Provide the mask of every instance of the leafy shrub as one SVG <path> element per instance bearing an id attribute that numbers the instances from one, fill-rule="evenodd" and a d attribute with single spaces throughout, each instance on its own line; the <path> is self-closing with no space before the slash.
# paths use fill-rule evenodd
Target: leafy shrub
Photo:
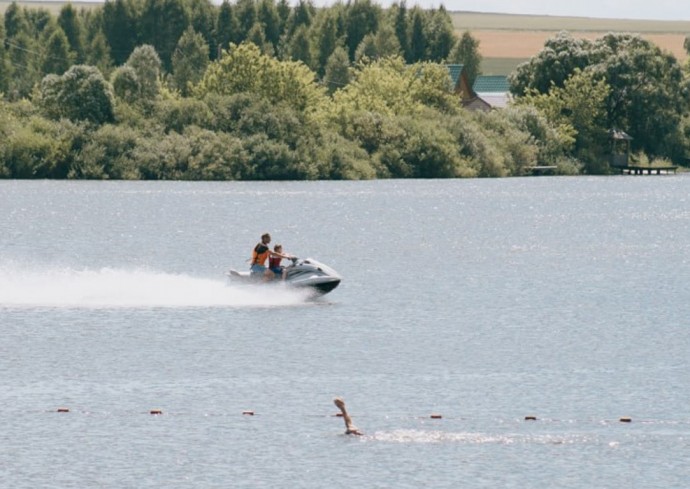
<path id="1" fill-rule="evenodd" d="M 160 58 L 154 47 L 148 44 L 144 44 L 135 48 L 130 55 L 125 65 L 132 69 L 136 75 L 139 87 L 139 91 L 137 94 L 137 101 L 147 105 L 153 102 L 159 94 L 160 88 L 159 78 L 161 73 L 162 65 Z"/>
<path id="2" fill-rule="evenodd" d="M 178 180 L 183 179 L 187 172 L 192 151 L 187 138 L 180 134 L 173 132 L 141 141 L 133 148 L 132 157 L 143 179 L 164 180 Z"/>
<path id="3" fill-rule="evenodd" d="M 32 116 L 25 125 L 15 126 L 5 141 L 4 146 L 4 170 L 0 170 L 6 176 L 14 178 L 65 178 L 68 174 L 73 148 L 79 145 L 82 136 L 83 128 L 65 120 L 60 122 L 52 121 L 36 116 Z"/>
<path id="4" fill-rule="evenodd" d="M 569 154 L 572 148 L 572 139 L 564 136 L 558 129 L 551 125 L 545 116 L 534 107 L 522 105 L 507 107 L 499 113 L 502 117 L 506 118 L 507 122 L 513 125 L 522 132 L 530 135 L 534 143 L 538 147 L 537 160 L 537 164 L 542 165 L 552 165 L 562 160 L 565 155 Z"/>
<path id="5" fill-rule="evenodd" d="M 15 102 L 5 104 L 4 108 L 12 124 L 18 123 L 21 124 L 23 119 L 25 121 L 33 116 L 39 116 L 43 113 L 38 106 L 27 99 L 23 99 Z"/>
<path id="6" fill-rule="evenodd" d="M 216 133 L 191 127 L 186 130 L 187 137 L 192 139 L 194 151 L 190 159 L 188 171 L 184 178 L 195 180 L 238 180 L 247 178 L 251 173 L 250 156 L 244 147 L 240 139 L 225 133 Z"/>
<path id="7" fill-rule="evenodd" d="M 385 145 L 393 147 L 381 152 L 380 161 L 385 165 L 394 177 L 435 178 L 446 178 L 460 176 L 464 173 L 463 162 L 457 150 L 457 146 L 451 134 L 442 125 L 439 120 L 429 117 L 422 118 L 402 117 L 397 121 L 403 131 L 401 139 L 392 141 Z"/>
<path id="8" fill-rule="evenodd" d="M 76 157 L 68 176 L 72 178 L 97 179 L 139 179 L 141 175 L 137 167 L 134 151 L 137 147 L 139 133 L 131 128 L 106 124 L 93 132 Z"/>
<path id="9" fill-rule="evenodd" d="M 247 93 L 239 93 L 231 95 L 221 95 L 213 92 L 208 94 L 202 99 L 213 114 L 214 125 L 212 129 L 229 133 L 237 131 L 238 122 L 244 112 L 260 101 L 258 96 Z"/>
<path id="10" fill-rule="evenodd" d="M 403 150 L 392 144 L 389 144 L 382 147 L 375 153 L 372 156 L 377 178 L 409 178 L 413 176 L 414 171 L 410 163 L 406 161 L 403 155 Z"/>
<path id="11" fill-rule="evenodd" d="M 503 167 L 506 175 L 511 176 L 522 175 L 527 172 L 528 167 L 535 165 L 537 161 L 538 148 L 534 139 L 529 133 L 521 131 L 515 123 L 507 118 L 503 112 L 497 111 L 486 113 L 477 113 L 475 116 L 493 145 L 498 148 L 502 155 Z"/>
<path id="12" fill-rule="evenodd" d="M 131 66 L 123 65 L 116 69 L 111 76 L 111 81 L 115 96 L 127 103 L 135 103 L 138 99 L 142 88 L 135 70 Z"/>
<path id="13" fill-rule="evenodd" d="M 131 104 L 121 101 L 116 104 L 114 113 L 117 125 L 143 131 L 146 131 L 158 125 L 157 121 L 148 117 L 143 111 L 141 106 L 136 104 Z"/>
<path id="14" fill-rule="evenodd" d="M 253 177 L 249 155 L 239 139 L 225 133 L 218 133 L 189 125 L 182 134 L 174 132 L 148 140 L 138 145 L 133 154 L 143 178 L 161 180 L 175 179 L 180 180 L 233 180 Z"/>
<path id="15" fill-rule="evenodd" d="M 75 65 L 61 76 L 49 75 L 42 80 L 40 91 L 40 103 L 48 116 L 56 119 L 64 117 L 74 121 L 86 121 L 98 124 L 114 121 L 114 102 L 112 90 L 97 68 L 84 65 Z"/>
<path id="16" fill-rule="evenodd" d="M 305 123 L 295 110 L 285 105 L 273 105 L 265 101 L 257 101 L 251 105 L 244 107 L 237 122 L 236 132 L 244 136 L 259 135 L 263 134 L 269 139 L 287 144 L 290 148 L 294 149 L 300 136 L 306 129 Z"/>
<path id="17" fill-rule="evenodd" d="M 350 180 L 371 179 L 376 177 L 376 171 L 372 165 L 372 161 L 366 151 L 358 146 L 355 142 L 348 140 L 334 132 L 325 132 L 317 138 L 303 138 L 300 142 L 298 149 L 302 161 L 311 161 L 318 170 L 318 178 L 324 178 L 342 180 Z"/>
<path id="18" fill-rule="evenodd" d="M 468 176 L 491 177 L 498 177 L 506 175 L 503 156 L 487 135 L 477 121 L 468 114 L 461 113 L 456 116 L 449 118 L 446 123 L 447 129 L 453 136 L 457 145 L 460 156 L 465 162 L 464 167 L 468 172 Z"/>
<path id="19" fill-rule="evenodd" d="M 211 128 L 214 126 L 213 119 L 213 114 L 207 105 L 202 100 L 187 98 L 176 98 L 174 99 L 161 99 L 156 102 L 154 110 L 154 118 L 160 122 L 166 132 L 173 131 L 182 133 L 187 126 L 197 126 L 205 128 Z"/>
<path id="20" fill-rule="evenodd" d="M 301 179 L 312 179 L 317 177 L 304 169 L 305 162 L 299 162 L 295 153 L 288 145 L 280 141 L 270 139 L 264 134 L 257 134 L 245 139 L 245 145 L 250 155 L 253 171 L 250 178 L 257 180 L 278 180 Z"/>
<path id="21" fill-rule="evenodd" d="M 6 178 L 10 176 L 10 170 L 6 164 L 7 158 L 8 138 L 11 133 L 11 126 L 16 123 L 13 117 L 9 113 L 6 103 L 2 101 L 1 94 L 0 92 L 0 178 Z"/>
<path id="22" fill-rule="evenodd" d="M 327 100 L 325 90 L 316 83 L 314 73 L 304 63 L 293 61 L 281 61 L 262 53 L 258 47 L 252 43 L 243 43 L 238 46 L 232 44 L 226 54 L 207 68 L 202 79 L 194 88 L 195 94 L 200 97 L 213 93 L 228 95 L 248 92 L 273 104 L 284 103 L 303 113 L 314 110 Z"/>
<path id="23" fill-rule="evenodd" d="M 431 119 L 422 120 L 414 119 L 415 124 L 411 122 L 405 127 L 409 128 L 405 146 L 406 155 L 416 168 L 414 176 L 424 178 L 452 178 L 460 175 L 459 171 L 461 164 L 457 148 L 451 135 L 437 120 Z"/>
<path id="24" fill-rule="evenodd" d="M 577 175 L 581 173 L 583 168 L 583 163 L 576 159 L 576 158 L 564 156 L 565 157 L 560 158 L 553 162 L 557 166 L 556 173 L 560 175 Z"/>
<path id="25" fill-rule="evenodd" d="M 365 150 L 371 154 L 375 153 L 383 145 L 387 142 L 404 138 L 404 131 L 396 118 L 377 112 L 360 110 L 351 114 L 348 122 L 342 126 L 342 132 L 344 136 L 359 143 Z"/>

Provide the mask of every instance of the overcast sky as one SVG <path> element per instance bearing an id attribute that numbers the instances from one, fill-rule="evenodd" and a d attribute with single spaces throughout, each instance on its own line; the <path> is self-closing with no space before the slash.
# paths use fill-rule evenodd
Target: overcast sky
<path id="1" fill-rule="evenodd" d="M 448 11 L 467 11 L 566 16 L 599 17 L 606 18 L 665 20 L 690 20 L 690 4 L 684 0 L 538 0 L 443 0 L 406 0 L 406 5 L 410 7 L 416 5 L 426 8 L 437 8 L 442 2 Z M 374 0 L 374 2 L 386 7 L 394 3 L 398 3 L 398 0 Z M 331 0 L 314 0 L 315 5 L 329 5 L 335 2 Z"/>

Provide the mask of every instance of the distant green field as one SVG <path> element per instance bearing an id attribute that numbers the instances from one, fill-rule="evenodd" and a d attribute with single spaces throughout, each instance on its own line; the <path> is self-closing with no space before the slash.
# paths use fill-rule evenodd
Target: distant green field
<path id="1" fill-rule="evenodd" d="M 517 66 L 523 62 L 528 61 L 528 59 L 512 58 L 483 58 L 481 65 L 481 71 L 483 75 L 508 75 L 515 70 Z"/>
<path id="2" fill-rule="evenodd" d="M 540 16 L 462 12 L 450 12 L 457 34 L 469 30 L 479 43 L 479 50 L 483 57 L 482 71 L 487 74 L 508 74 L 521 62 L 537 54 L 543 47 L 547 40 L 563 30 L 570 32 L 574 37 L 594 40 L 609 32 L 629 32 L 638 34 L 646 40 L 653 43 L 663 50 L 674 55 L 681 63 L 688 57 L 683 45 L 686 35 L 690 34 L 690 21 L 658 21 L 569 17 Z"/>
<path id="3" fill-rule="evenodd" d="M 32 9 L 45 9 L 57 15 L 61 9 L 67 2 L 59 1 L 49 1 L 47 0 L 41 1 L 22 0 L 16 2 L 20 6 Z M 83 8 L 87 9 L 102 6 L 104 2 L 92 1 L 73 1 L 72 4 L 74 8 L 78 9 Z M 0 0 L 0 13 L 4 13 L 7 8 L 13 2 L 4 0 Z"/>
<path id="4" fill-rule="evenodd" d="M 613 19 L 602 19 L 583 17 L 567 17 L 499 14 L 468 12 L 457 11 L 449 13 L 453 21 L 454 27 L 459 30 L 510 30 L 533 31 L 556 31 L 560 30 L 575 31 L 602 32 L 667 33 L 690 34 L 690 21 L 669 21 L 647 20 Z"/>

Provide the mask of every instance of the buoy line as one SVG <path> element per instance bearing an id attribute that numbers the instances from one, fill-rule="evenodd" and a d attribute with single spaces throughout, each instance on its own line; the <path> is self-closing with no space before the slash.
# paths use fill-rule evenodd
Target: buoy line
<path id="1" fill-rule="evenodd" d="M 426 415 L 381 414 L 373 415 L 369 414 L 357 415 L 358 419 L 382 417 L 387 419 L 410 420 L 464 420 L 469 421 L 477 418 L 472 418 L 465 416 L 447 416 L 437 412 Z M 193 416 L 197 415 L 210 416 L 232 416 L 234 413 L 204 413 L 174 412 L 164 411 L 158 407 L 145 411 L 130 412 L 130 414 L 140 414 L 144 413 L 152 415 Z M 573 419 L 539 418 L 535 415 L 526 415 L 521 418 L 515 417 L 508 418 L 509 420 L 530 422 L 541 421 L 548 423 L 571 423 L 579 420 Z M 65 414 L 76 414 L 95 415 L 102 414 L 111 415 L 116 413 L 111 412 L 85 411 L 73 410 L 69 407 L 61 406 L 53 410 L 41 412 L 53 412 Z M 596 420 L 590 418 L 585 422 L 592 423 L 632 423 L 633 419 L 629 416 L 622 416 L 618 418 L 608 418 Z M 294 415 L 300 417 L 322 418 L 327 417 L 344 417 L 343 411 L 334 413 L 304 414 Z M 678 424 L 686 423 L 690 424 L 690 420 L 666 420 L 642 419 L 642 423 Z M 273 417 L 271 413 L 260 413 L 250 409 L 238 411 L 234 414 L 250 417 L 256 416 L 263 417 Z"/>

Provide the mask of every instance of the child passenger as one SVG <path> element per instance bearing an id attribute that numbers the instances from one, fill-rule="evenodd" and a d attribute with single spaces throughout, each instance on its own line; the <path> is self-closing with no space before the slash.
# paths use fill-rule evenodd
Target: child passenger
<path id="1" fill-rule="evenodd" d="M 286 271 L 284 267 L 280 264 L 282 259 L 281 255 L 284 256 L 282 249 L 282 245 L 276 244 L 273 251 L 279 255 L 272 255 L 269 259 L 269 269 L 275 274 L 275 278 L 283 280 L 285 279 Z"/>

